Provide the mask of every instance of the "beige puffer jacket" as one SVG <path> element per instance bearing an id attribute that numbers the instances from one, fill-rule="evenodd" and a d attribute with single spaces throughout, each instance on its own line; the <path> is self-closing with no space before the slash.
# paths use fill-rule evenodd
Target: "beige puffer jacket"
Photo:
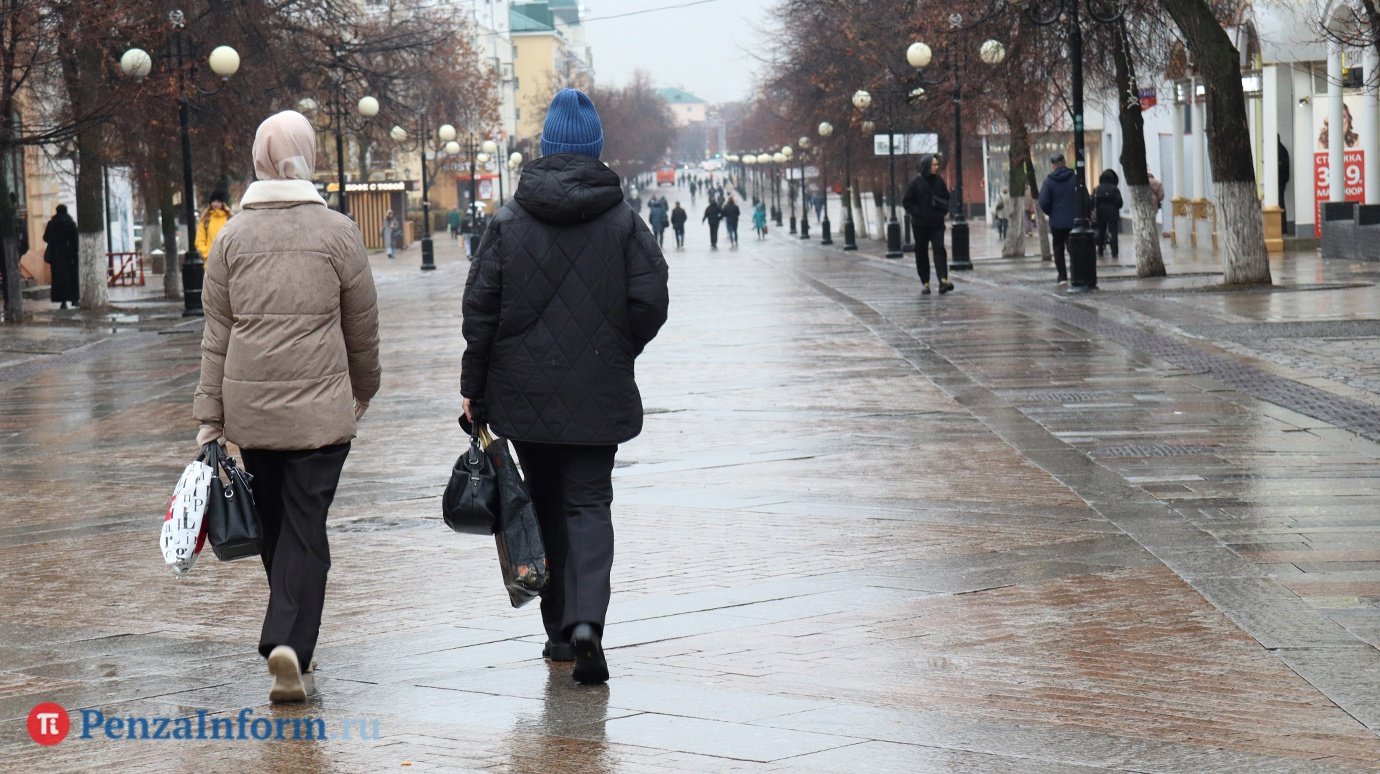
<path id="1" fill-rule="evenodd" d="M 194 399 L 194 417 L 204 425 L 223 426 L 225 438 L 243 448 L 270 450 L 309 450 L 349 441 L 356 435 L 355 401 L 366 406 L 380 388 L 377 297 L 361 234 L 354 223 L 317 200 L 247 203 L 242 213 L 229 221 L 216 239 L 206 263 L 203 297 L 205 314 L 201 379 Z"/>

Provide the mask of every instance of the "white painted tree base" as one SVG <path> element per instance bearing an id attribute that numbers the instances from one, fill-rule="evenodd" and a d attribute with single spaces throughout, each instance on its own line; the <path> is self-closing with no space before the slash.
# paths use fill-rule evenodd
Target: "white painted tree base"
<path id="1" fill-rule="evenodd" d="M 1008 219 L 1007 234 L 1002 247 L 1002 257 L 1025 257 L 1025 216 L 1028 199 L 1023 196 L 1012 196 L 1007 209 Z"/>
<path id="2" fill-rule="evenodd" d="M 1214 183 L 1214 190 L 1220 217 L 1224 282 L 1228 284 L 1258 284 L 1271 282 L 1268 254 L 1264 241 L 1263 220 L 1254 182 L 1229 181 Z"/>
<path id="3" fill-rule="evenodd" d="M 1139 186 L 1130 186 L 1133 242 L 1137 265 L 1137 276 L 1143 277 L 1165 276 L 1166 272 L 1161 252 L 1159 227 L 1155 219 L 1157 209 L 1154 204 L 1153 194 L 1147 184 Z"/>
<path id="4" fill-rule="evenodd" d="M 99 310 L 108 306 L 108 261 L 106 253 L 106 243 L 104 230 L 96 232 L 79 233 L 79 262 L 80 308 L 88 310 Z"/>

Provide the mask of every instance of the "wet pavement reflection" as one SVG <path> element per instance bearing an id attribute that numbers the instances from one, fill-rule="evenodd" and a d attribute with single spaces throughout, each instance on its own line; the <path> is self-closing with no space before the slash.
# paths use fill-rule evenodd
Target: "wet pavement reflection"
<path id="1" fill-rule="evenodd" d="M 193 449 L 199 323 L 172 317 L 116 330 L 60 323 L 0 328 L 0 589 L 0 769 L 20 771 L 199 768 L 229 771 L 663 771 L 1296 772 L 1380 770 L 1380 446 L 1310 407 L 1266 400 L 1211 376 L 1229 360 L 1244 385 L 1261 373 L 1376 406 L 1366 356 L 1378 317 L 1371 266 L 1326 266 L 1304 255 L 1278 261 L 1278 291 L 1213 290 L 1210 258 L 1173 255 L 1170 281 L 1135 282 L 1126 267 L 1106 267 L 1105 292 L 1092 299 L 1059 299 L 1040 261 L 981 261 L 953 295 L 921 297 L 910 264 L 816 248 L 782 236 L 712 253 L 693 230 L 686 251 L 672 251 L 672 319 L 638 365 L 647 414 L 645 435 L 621 448 L 615 477 L 618 554 L 606 644 L 613 677 L 607 686 L 583 687 L 540 655 L 544 638 L 536 608 L 510 609 L 489 542 L 448 532 L 439 519 L 439 496 L 457 449 L 460 298 L 467 265 L 455 242 L 437 240 L 439 271 L 420 273 L 416 249 L 375 262 L 383 321 L 385 383 L 348 461 L 330 523 L 333 564 L 313 698 L 301 708 L 267 705 L 268 676 L 253 648 L 266 595 L 259 565 L 202 559 L 188 579 L 172 579 L 155 547 L 160 507 Z M 320 717 L 329 739 L 167 741 L 78 738 L 84 708 L 112 717 L 260 718 L 289 727 Z M 75 732 L 53 748 L 33 743 L 24 722 L 38 701 L 56 701 L 72 714 Z M 1199 369 L 1163 342 L 1224 358 Z M 1109 322 L 1155 334 L 1128 339 Z"/>

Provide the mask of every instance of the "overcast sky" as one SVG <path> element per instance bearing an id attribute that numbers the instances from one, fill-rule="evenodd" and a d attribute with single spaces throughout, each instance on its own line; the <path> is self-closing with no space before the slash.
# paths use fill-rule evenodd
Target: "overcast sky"
<path id="1" fill-rule="evenodd" d="M 711 0 L 692 5 L 697 0 L 583 0 L 585 28 L 595 65 L 596 78 L 603 85 L 622 85 L 639 68 L 649 71 L 659 86 L 681 87 L 713 104 L 748 97 L 757 65 L 747 52 L 753 50 L 763 54 L 769 9 L 777 0 Z M 600 18 L 642 12 L 620 18 Z"/>

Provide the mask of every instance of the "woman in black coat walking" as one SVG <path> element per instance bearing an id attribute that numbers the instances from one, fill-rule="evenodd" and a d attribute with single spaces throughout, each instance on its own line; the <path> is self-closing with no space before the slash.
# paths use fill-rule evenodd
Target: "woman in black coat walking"
<path id="1" fill-rule="evenodd" d="M 79 277 L 79 247 L 77 226 L 69 214 L 65 205 L 59 204 L 53 217 L 45 226 L 44 239 L 47 246 L 45 250 L 45 260 L 50 266 L 52 276 L 50 300 L 61 304 L 61 309 L 66 309 L 68 304 L 78 305 L 80 296 Z"/>
<path id="2" fill-rule="evenodd" d="M 583 92 L 565 88 L 553 98 L 541 138 L 542 157 L 525 166 L 516 193 L 491 222 L 469 271 L 463 304 L 463 331 L 467 346 L 462 358 L 461 389 L 466 418 L 488 423 L 498 436 L 511 440 L 523 469 L 544 540 L 551 577 L 541 595 L 541 612 L 548 640 L 543 655 L 554 661 L 575 661 L 573 678 L 580 683 L 602 683 L 609 678 L 602 646 L 614 551 L 612 474 L 617 446 L 640 434 L 644 413 L 634 374 L 634 362 L 667 319 L 668 267 L 648 226 L 625 201 L 617 175 L 599 160 L 604 134 L 595 107 Z"/>
<path id="3" fill-rule="evenodd" d="M 1123 206 L 1123 199 L 1118 185 L 1119 179 L 1115 171 L 1108 169 L 1103 171 L 1099 177 L 1099 184 L 1096 188 L 1093 195 L 1098 257 L 1104 257 L 1106 246 L 1110 242 L 1112 258 L 1118 258 L 1118 243 L 1117 234 L 1119 230 L 1120 212 Z"/>

